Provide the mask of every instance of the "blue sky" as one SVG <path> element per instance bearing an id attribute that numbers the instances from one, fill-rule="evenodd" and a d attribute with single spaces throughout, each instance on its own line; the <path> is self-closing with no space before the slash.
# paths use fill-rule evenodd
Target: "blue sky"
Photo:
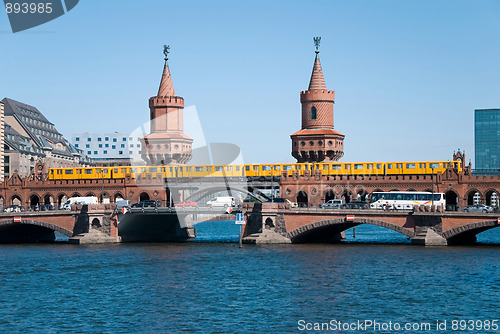
<path id="1" fill-rule="evenodd" d="M 313 36 L 321 36 L 320 57 L 328 89 L 336 91 L 335 129 L 346 135 L 344 161 L 448 160 L 457 148 L 467 151 L 467 160 L 473 159 L 473 111 L 477 108 L 500 108 L 500 1 L 359 1 L 195 1 L 112 1 L 82 0 L 73 10 L 55 20 L 23 32 L 12 34 L 5 12 L 0 13 L 0 37 L 2 41 L 0 95 L 37 106 L 66 138 L 80 132 L 131 132 L 149 119 L 148 98 L 157 94 L 163 65 L 162 44 L 171 45 L 169 64 L 177 95 L 184 97 L 186 106 L 195 106 L 207 142 L 227 142 L 240 146 L 245 162 L 292 162 L 290 134 L 301 128 L 299 91 L 307 89 L 314 60 Z"/>

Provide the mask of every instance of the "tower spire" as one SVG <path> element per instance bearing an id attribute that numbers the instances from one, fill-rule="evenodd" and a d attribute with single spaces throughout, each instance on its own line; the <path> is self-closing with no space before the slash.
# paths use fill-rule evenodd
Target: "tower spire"
<path id="1" fill-rule="evenodd" d="M 308 90 L 327 90 L 322 70 L 321 65 L 319 58 L 319 47 L 321 39 L 321 37 L 315 37 L 313 38 L 316 49 L 315 51 L 316 55 L 312 73 Z"/>
<path id="2" fill-rule="evenodd" d="M 163 53 L 164 53 L 165 58 L 165 62 L 162 77 L 159 88 L 157 96 L 165 97 L 168 96 L 175 96 L 175 92 L 170 73 L 168 65 L 168 55 L 170 47 L 168 45 L 164 45 Z"/>

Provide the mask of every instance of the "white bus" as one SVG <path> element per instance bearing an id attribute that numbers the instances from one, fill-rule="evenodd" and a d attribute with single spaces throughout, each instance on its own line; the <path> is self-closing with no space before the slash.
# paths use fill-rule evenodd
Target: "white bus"
<path id="1" fill-rule="evenodd" d="M 370 209 L 396 209 L 404 210 L 413 209 L 414 207 L 423 205 L 428 206 L 434 205 L 435 206 L 445 207 L 445 197 L 443 193 L 420 192 L 410 191 L 394 191 L 390 192 L 373 192 L 370 199 Z"/>

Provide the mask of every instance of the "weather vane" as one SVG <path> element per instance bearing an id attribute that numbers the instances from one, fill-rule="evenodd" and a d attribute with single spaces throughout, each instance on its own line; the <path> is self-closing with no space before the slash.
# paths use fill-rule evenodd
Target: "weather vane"
<path id="1" fill-rule="evenodd" d="M 315 37 L 313 38 L 316 49 L 316 51 L 314 52 L 319 53 L 319 47 L 321 39 L 321 37 Z"/>
<path id="2" fill-rule="evenodd" d="M 170 47 L 168 45 L 164 45 L 163 50 L 163 51 L 165 58 L 164 58 L 166 62 L 168 59 L 168 55 Z"/>

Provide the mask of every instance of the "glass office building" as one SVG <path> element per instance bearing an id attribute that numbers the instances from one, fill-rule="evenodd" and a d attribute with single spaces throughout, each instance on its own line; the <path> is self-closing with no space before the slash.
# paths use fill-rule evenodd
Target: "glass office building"
<path id="1" fill-rule="evenodd" d="M 500 174 L 500 109 L 476 109 L 475 112 L 474 123 L 475 127 L 474 131 L 475 141 L 475 163 L 474 174 Z"/>

